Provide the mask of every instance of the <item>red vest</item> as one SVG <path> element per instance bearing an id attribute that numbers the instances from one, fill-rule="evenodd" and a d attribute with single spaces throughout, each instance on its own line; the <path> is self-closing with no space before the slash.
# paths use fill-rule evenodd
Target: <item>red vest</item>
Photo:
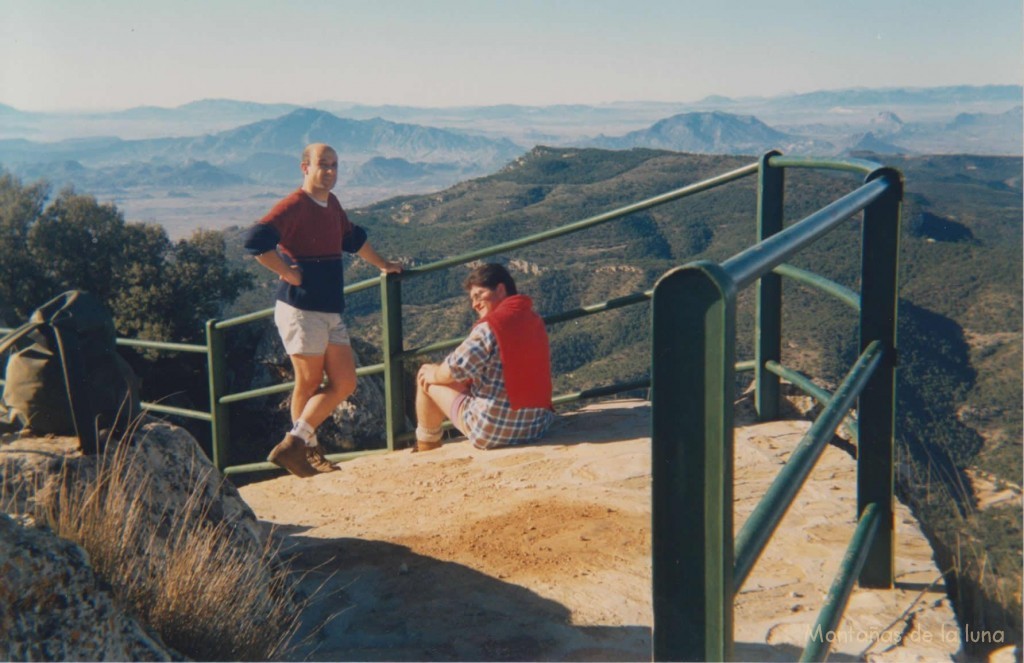
<path id="1" fill-rule="evenodd" d="M 543 319 L 532 309 L 532 300 L 524 295 L 510 295 L 503 300 L 489 314 L 475 324 L 487 322 L 496 337 L 503 368 L 504 381 L 510 404 L 514 410 L 526 408 L 538 408 L 553 409 L 549 343 Z"/>

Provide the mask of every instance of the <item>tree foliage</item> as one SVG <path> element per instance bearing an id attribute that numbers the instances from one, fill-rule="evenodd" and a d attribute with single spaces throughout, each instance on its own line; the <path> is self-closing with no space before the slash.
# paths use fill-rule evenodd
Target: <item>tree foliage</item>
<path id="1" fill-rule="evenodd" d="M 45 183 L 39 182 L 29 186 L 22 186 L 21 182 L 7 173 L 0 173 L 0 299 L 13 306 L 16 301 L 22 301 L 32 294 L 36 271 L 28 252 L 28 231 L 31 220 L 37 219 L 41 214 L 50 189 Z"/>
<path id="2" fill-rule="evenodd" d="M 116 206 L 66 188 L 47 204 L 50 187 L 42 181 L 27 185 L 5 172 L 0 175 L 0 301 L 19 319 L 25 319 L 36 306 L 69 289 L 87 290 L 102 299 L 111 309 L 119 335 L 167 341 L 192 341 L 201 337 L 205 320 L 217 316 L 223 306 L 249 285 L 250 277 L 227 259 L 223 236 L 219 232 L 199 230 L 187 239 L 171 242 L 163 228 L 155 224 L 127 223 Z"/>

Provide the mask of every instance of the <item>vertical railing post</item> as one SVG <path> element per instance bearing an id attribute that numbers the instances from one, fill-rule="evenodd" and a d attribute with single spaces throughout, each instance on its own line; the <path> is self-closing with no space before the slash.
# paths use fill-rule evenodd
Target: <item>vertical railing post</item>
<path id="1" fill-rule="evenodd" d="M 894 169 L 882 168 L 868 175 L 866 182 L 881 178 L 891 184 L 885 194 L 864 210 L 862 242 L 860 344 L 861 352 L 874 340 L 880 341 L 885 349 L 883 361 L 865 387 L 858 402 L 858 517 L 870 503 L 878 503 L 881 521 L 878 533 L 874 538 L 859 578 L 861 586 L 876 588 L 891 588 L 894 581 L 894 513 L 893 508 L 895 399 L 897 355 L 896 344 L 898 293 L 898 264 L 901 206 L 903 184 L 900 173 Z"/>
<path id="2" fill-rule="evenodd" d="M 766 369 L 766 362 L 771 361 L 779 362 L 781 358 L 781 319 L 782 291 L 781 276 L 770 272 L 758 279 L 756 290 L 755 371 L 755 407 L 759 420 L 771 420 L 778 417 L 780 402 L 780 378 Z M 784 190 L 784 168 L 770 166 L 770 158 L 781 153 L 777 151 L 771 151 L 761 156 L 759 163 L 757 211 L 757 238 L 759 242 L 783 230 Z"/>
<path id="3" fill-rule="evenodd" d="M 730 277 L 717 264 L 701 261 L 669 271 L 655 285 L 652 306 L 652 546 L 654 627 L 653 648 L 654 660 L 728 660 L 732 654 L 733 566 L 732 479 L 735 328 L 735 287 Z"/>
<path id="4" fill-rule="evenodd" d="M 387 274 L 381 276 L 382 345 L 384 353 L 384 368 L 387 447 L 389 451 L 395 451 L 395 437 L 405 431 L 405 391 L 403 363 L 397 356 L 404 350 L 401 308 L 401 292 L 400 279 L 397 275 Z"/>
<path id="5" fill-rule="evenodd" d="M 224 331 L 215 327 L 216 320 L 207 320 L 205 327 L 207 353 L 211 423 L 211 442 L 212 462 L 219 471 L 227 465 L 229 452 L 230 426 L 228 406 L 219 402 L 225 391 L 225 370 Z"/>

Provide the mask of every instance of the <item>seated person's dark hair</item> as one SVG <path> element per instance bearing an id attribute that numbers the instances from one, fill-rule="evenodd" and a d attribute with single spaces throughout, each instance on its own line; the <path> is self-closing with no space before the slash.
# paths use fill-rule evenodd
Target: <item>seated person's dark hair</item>
<path id="1" fill-rule="evenodd" d="M 515 282 L 509 272 L 501 264 L 487 263 L 473 269 L 463 282 L 463 288 L 467 291 L 476 286 L 484 287 L 490 290 L 495 289 L 498 284 L 504 284 L 508 296 L 517 294 Z"/>

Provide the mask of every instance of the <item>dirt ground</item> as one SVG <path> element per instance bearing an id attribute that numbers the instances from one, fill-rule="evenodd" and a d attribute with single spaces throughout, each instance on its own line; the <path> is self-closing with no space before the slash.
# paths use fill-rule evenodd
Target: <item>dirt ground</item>
<path id="1" fill-rule="evenodd" d="M 461 440 L 429 453 L 402 452 L 364 457 L 343 464 L 341 471 L 302 480 L 283 476 L 241 487 L 241 494 L 268 527 L 273 526 L 292 565 L 308 572 L 303 586 L 316 593 L 305 616 L 305 640 L 291 657 L 298 660 L 624 661 L 651 660 L 651 608 L 649 403 L 621 400 L 561 416 L 554 430 L 538 445 L 480 452 Z M 792 510 L 807 513 L 794 522 L 788 514 L 781 527 L 796 537 L 769 546 L 736 602 L 736 654 L 743 660 L 796 660 L 826 594 L 854 523 L 855 503 L 849 455 L 831 446 L 815 472 L 824 476 Z M 896 517 L 902 542 L 896 566 L 901 588 L 878 595 L 855 590 L 843 628 L 870 633 L 957 629 L 929 548 L 914 523 L 903 507 Z M 760 495 L 807 425 L 762 430 L 737 441 L 737 520 L 741 523 L 754 504 L 745 487 Z M 943 646 L 923 654 L 880 642 L 854 643 L 835 652 L 829 660 L 948 660 L 957 647 Z"/>
<path id="2" fill-rule="evenodd" d="M 650 660 L 650 504 L 636 496 L 649 493 L 649 437 L 628 438 L 645 429 L 636 425 L 650 414 L 647 405 L 637 402 L 592 421 L 564 417 L 544 442 L 526 447 L 482 452 L 459 440 L 433 452 L 367 457 L 343 464 L 342 471 L 305 480 L 283 477 L 242 487 L 242 494 L 261 520 L 275 524 L 293 564 L 312 571 L 307 588 L 330 578 L 307 621 L 330 620 L 296 655 L 317 660 Z"/>

